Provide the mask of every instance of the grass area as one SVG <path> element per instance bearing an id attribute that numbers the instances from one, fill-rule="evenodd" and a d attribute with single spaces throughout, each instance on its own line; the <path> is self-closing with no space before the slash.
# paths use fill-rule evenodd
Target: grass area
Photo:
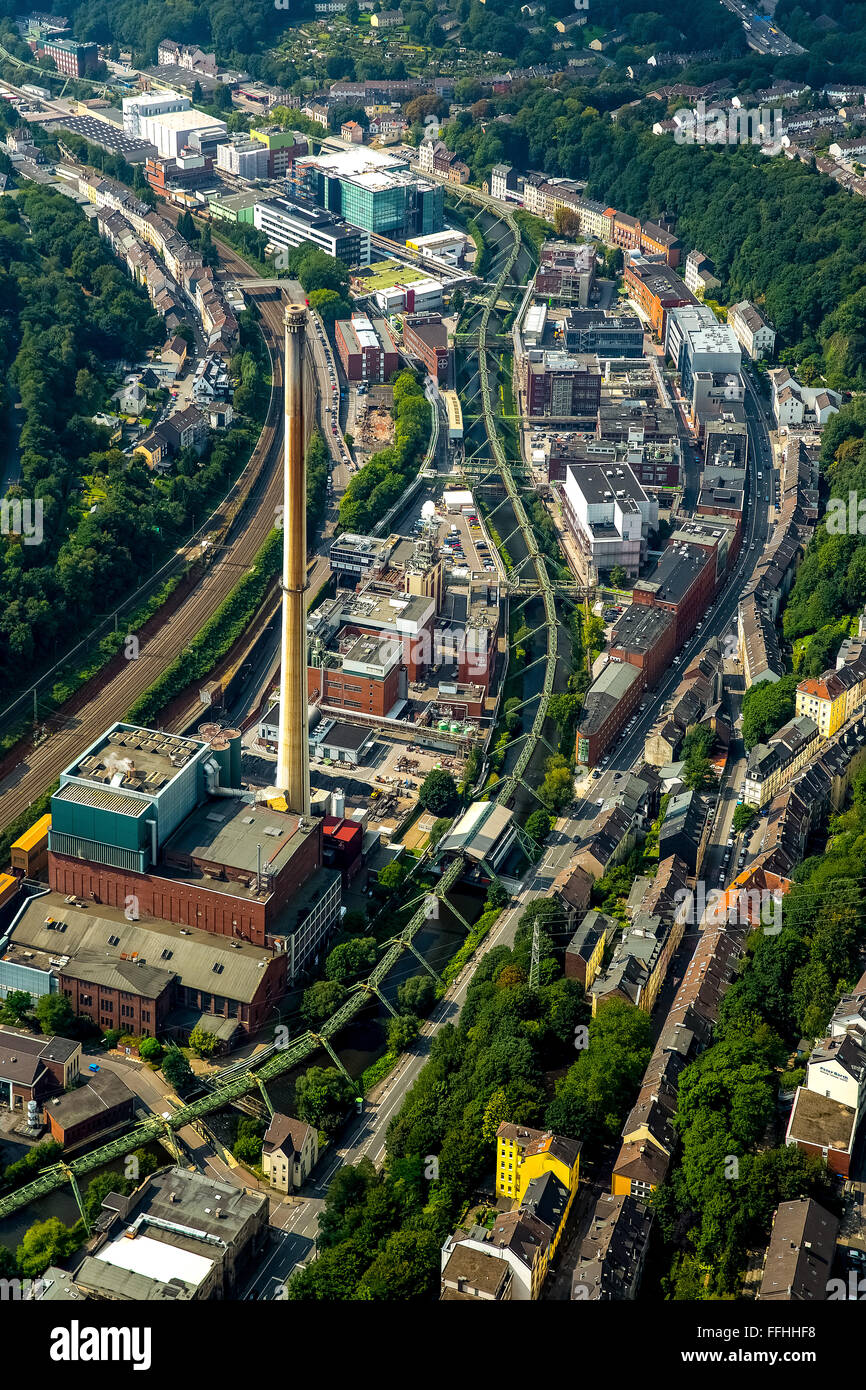
<path id="1" fill-rule="evenodd" d="M 421 270 L 414 267 L 406 266 L 390 259 L 371 263 L 368 269 L 369 273 L 363 273 L 363 283 L 365 290 L 373 291 L 389 288 L 398 283 L 404 284 L 423 280 L 428 278 Z"/>

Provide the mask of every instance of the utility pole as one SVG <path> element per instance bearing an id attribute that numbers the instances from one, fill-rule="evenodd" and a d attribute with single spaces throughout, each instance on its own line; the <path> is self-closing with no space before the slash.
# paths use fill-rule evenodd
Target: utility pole
<path id="1" fill-rule="evenodd" d="M 540 956 L 540 926 L 537 918 L 533 927 L 532 948 L 529 979 L 529 984 L 531 988 L 538 988 L 539 982 Z"/>

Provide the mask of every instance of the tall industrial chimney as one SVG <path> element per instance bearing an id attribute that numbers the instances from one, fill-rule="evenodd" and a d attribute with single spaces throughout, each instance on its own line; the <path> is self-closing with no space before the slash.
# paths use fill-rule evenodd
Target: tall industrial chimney
<path id="1" fill-rule="evenodd" d="M 285 353 L 284 376 L 285 406 L 284 476 L 281 670 L 276 785 L 285 797 L 289 810 L 308 816 L 310 804 L 309 777 L 307 665 L 306 656 L 306 599 L 307 577 L 306 535 L 306 481 L 303 383 L 306 312 L 304 306 L 292 305 L 285 309 Z"/>

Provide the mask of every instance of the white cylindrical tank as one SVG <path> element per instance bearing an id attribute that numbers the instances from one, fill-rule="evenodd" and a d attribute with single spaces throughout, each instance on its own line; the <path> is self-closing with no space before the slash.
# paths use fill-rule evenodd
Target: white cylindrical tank
<path id="1" fill-rule="evenodd" d="M 342 820 L 345 814 L 345 798 L 344 789 L 337 788 L 332 792 L 330 800 L 331 810 L 331 815 Z"/>

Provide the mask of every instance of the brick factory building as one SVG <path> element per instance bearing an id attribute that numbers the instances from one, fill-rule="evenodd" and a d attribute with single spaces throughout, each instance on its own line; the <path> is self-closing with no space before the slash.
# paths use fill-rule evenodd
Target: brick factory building
<path id="1" fill-rule="evenodd" d="M 98 1135 L 104 1134 L 134 1119 L 136 1099 L 134 1094 L 117 1075 L 104 1069 L 97 1073 L 88 1075 L 83 1085 L 62 1096 L 54 1098 L 46 1104 L 43 1114 L 52 1139 L 67 1149 L 73 1148 Z"/>
<path id="2" fill-rule="evenodd" d="M 438 313 L 408 314 L 403 319 L 403 343 L 406 351 L 420 360 L 432 377 L 446 386 L 451 379 L 451 351 L 449 347 L 447 332 Z"/>
<path id="3" fill-rule="evenodd" d="M 340 320 L 335 323 L 335 339 L 338 352 L 348 381 L 386 383 L 399 367 L 399 356 L 396 344 L 385 321 L 381 319 L 374 320 L 359 314 L 354 314 L 351 320 Z"/>
<path id="4" fill-rule="evenodd" d="M 687 543 L 668 546 L 649 577 L 638 581 L 633 590 L 633 604 L 645 604 L 663 608 L 673 614 L 675 621 L 675 644 L 677 651 L 691 634 L 713 596 L 716 588 L 715 561 L 713 554 L 703 546 Z"/>

